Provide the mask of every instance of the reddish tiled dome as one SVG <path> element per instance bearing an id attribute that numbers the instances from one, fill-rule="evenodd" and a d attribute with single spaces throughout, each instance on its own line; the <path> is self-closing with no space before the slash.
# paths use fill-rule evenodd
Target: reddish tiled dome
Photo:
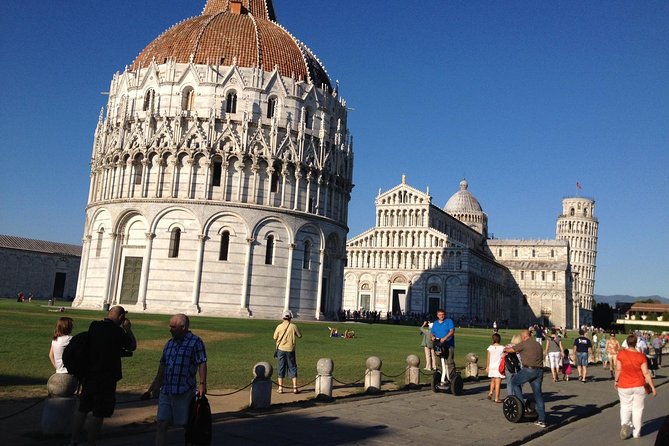
<path id="1" fill-rule="evenodd" d="M 272 71 L 276 65 L 282 75 L 311 82 L 320 88 L 324 83 L 329 90 L 331 85 L 326 72 L 317 59 L 306 46 L 273 21 L 275 17 L 271 0 L 243 0 L 239 2 L 228 0 L 209 0 L 200 16 L 188 19 L 173 26 L 149 44 L 137 57 L 132 65 L 132 70 L 147 67 L 154 59 L 160 64 L 170 60 L 180 63 L 211 64 L 232 65 L 234 59 L 239 67 L 261 67 L 267 71 Z"/>

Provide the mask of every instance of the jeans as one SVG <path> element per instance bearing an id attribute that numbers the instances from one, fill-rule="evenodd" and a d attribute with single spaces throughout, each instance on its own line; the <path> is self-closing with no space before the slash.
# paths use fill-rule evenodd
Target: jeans
<path id="1" fill-rule="evenodd" d="M 546 422 L 545 407 L 542 392 L 543 372 L 543 368 L 534 368 L 524 367 L 519 372 L 514 375 L 510 381 L 510 385 L 514 396 L 522 399 L 522 384 L 529 382 L 532 389 L 538 415 L 538 421 Z"/>
<path id="2" fill-rule="evenodd" d="M 639 387 L 627 388 L 618 388 L 618 393 L 620 401 L 620 411 L 621 425 L 628 424 L 633 424 L 633 436 L 637 437 L 639 436 L 642 423 L 642 416 L 644 407 L 645 391 L 644 386 Z"/>
<path id="3" fill-rule="evenodd" d="M 288 369 L 288 375 L 291 379 L 297 377 L 297 365 L 296 360 L 295 351 L 288 352 L 280 350 L 277 351 L 278 367 L 278 377 L 283 379 L 286 375 L 286 369 Z"/>

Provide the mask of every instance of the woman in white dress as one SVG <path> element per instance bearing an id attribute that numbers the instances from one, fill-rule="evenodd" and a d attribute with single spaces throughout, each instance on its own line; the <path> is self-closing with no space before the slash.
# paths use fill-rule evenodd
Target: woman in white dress
<path id="1" fill-rule="evenodd" d="M 502 403 L 500 396 L 501 380 L 504 376 L 499 370 L 504 350 L 504 346 L 500 345 L 501 339 L 500 335 L 497 333 L 493 333 L 492 338 L 493 344 L 487 348 L 487 364 L 486 369 L 488 376 L 490 379 L 490 388 L 488 396 L 488 399 L 498 403 Z"/>
<path id="2" fill-rule="evenodd" d="M 57 322 L 52 339 L 49 357 L 56 373 L 68 373 L 67 369 L 63 366 L 62 357 L 63 351 L 70 341 L 72 337 L 71 335 L 73 328 L 73 320 L 68 317 L 61 317 Z"/>

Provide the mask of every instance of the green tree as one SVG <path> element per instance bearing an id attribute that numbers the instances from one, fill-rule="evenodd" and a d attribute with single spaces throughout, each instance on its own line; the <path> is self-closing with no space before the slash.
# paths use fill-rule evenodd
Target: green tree
<path id="1" fill-rule="evenodd" d="M 596 327 L 600 327 L 608 330 L 613 322 L 614 316 L 614 311 L 612 307 L 607 303 L 599 303 L 595 305 L 593 312 L 593 325 Z"/>

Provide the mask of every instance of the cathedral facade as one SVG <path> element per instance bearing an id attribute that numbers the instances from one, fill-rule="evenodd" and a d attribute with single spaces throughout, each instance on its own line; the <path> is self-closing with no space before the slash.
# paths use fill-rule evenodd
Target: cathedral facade
<path id="1" fill-rule="evenodd" d="M 460 189 L 448 201 L 443 209 L 433 204 L 429 192 L 422 192 L 408 185 L 404 176 L 401 184 L 376 197 L 376 222 L 374 227 L 347 242 L 348 263 L 344 273 L 345 284 L 342 308 L 371 310 L 386 313 L 427 313 L 434 316 L 436 309 L 444 307 L 452 319 L 485 323 L 505 321 L 512 326 L 526 326 L 536 323 L 574 328 L 591 320 L 598 220 L 594 217 L 594 200 L 576 197 L 563 199 L 563 213 L 558 217 L 557 236 L 555 240 L 502 240 L 488 238 L 488 218 L 477 199 L 469 191 L 465 179 L 460 184 Z M 584 285 L 582 276 L 587 276 L 589 281 Z"/>
<path id="2" fill-rule="evenodd" d="M 208 0 L 201 14 L 172 26 L 150 43 L 124 71 L 113 76 L 106 110 L 102 111 L 95 131 L 80 273 L 74 306 L 98 308 L 120 303 L 133 311 L 201 313 L 211 315 L 273 318 L 290 309 L 299 317 L 318 319 L 339 309 L 341 302 L 348 205 L 352 188 L 353 151 L 347 126 L 346 104 L 311 50 L 278 24 L 271 0 Z"/>

